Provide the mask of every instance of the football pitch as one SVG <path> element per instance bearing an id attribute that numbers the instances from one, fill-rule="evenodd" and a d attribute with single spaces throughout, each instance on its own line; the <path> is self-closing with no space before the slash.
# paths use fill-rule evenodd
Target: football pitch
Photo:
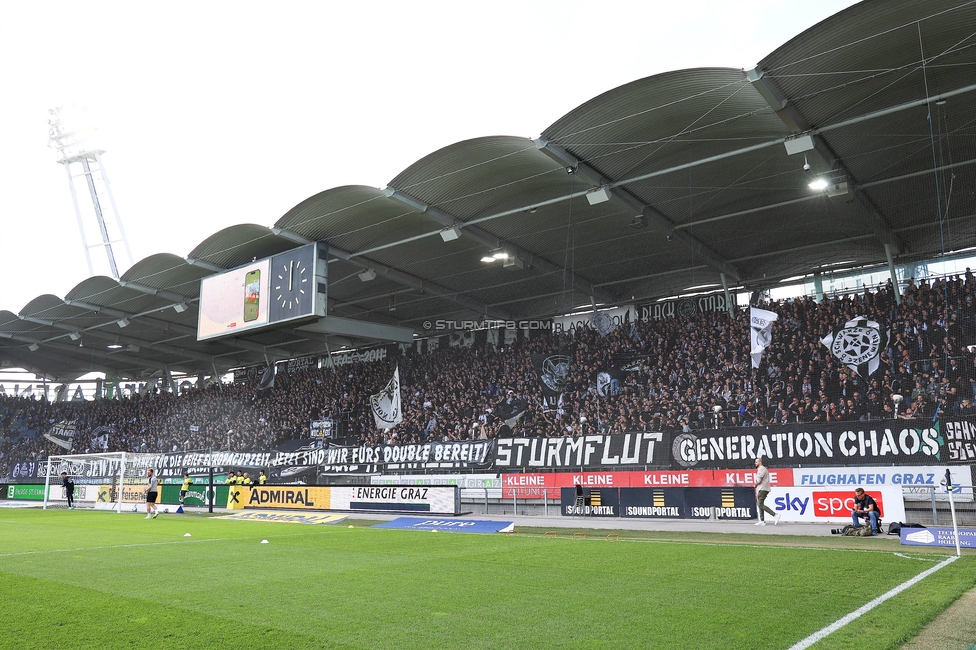
<path id="1" fill-rule="evenodd" d="M 139 515 L 92 511 L 0 510 L 0 648 L 425 648 L 789 648 L 928 570 L 941 567 L 811 646 L 815 648 L 898 648 L 976 583 L 976 555 L 940 566 L 950 553 L 899 547 L 893 540 L 834 538 L 773 539 L 754 536 L 621 532 L 619 541 L 606 541 L 606 531 L 588 531 L 587 539 L 571 539 L 572 531 L 513 535 L 439 534 L 373 528 L 356 519 L 325 526 L 235 521 L 196 515 L 162 515 L 154 521 Z"/>

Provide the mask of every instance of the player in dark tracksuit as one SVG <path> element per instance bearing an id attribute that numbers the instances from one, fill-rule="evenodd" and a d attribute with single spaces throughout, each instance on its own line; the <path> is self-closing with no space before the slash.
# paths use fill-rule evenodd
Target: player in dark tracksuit
<path id="1" fill-rule="evenodd" d="M 62 483 L 67 501 L 68 507 L 69 509 L 73 509 L 73 500 L 74 484 L 73 482 L 66 472 L 62 472 L 61 475 Z"/>

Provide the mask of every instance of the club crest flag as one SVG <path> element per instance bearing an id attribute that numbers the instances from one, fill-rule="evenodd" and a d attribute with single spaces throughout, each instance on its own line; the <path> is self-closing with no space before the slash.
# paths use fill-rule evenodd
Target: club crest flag
<path id="1" fill-rule="evenodd" d="M 774 322 L 778 320 L 778 314 L 770 311 L 753 307 L 750 309 L 751 331 L 751 356 L 753 368 L 759 368 L 764 350 L 770 345 L 772 338 L 772 326 Z"/>
<path id="2" fill-rule="evenodd" d="M 397 365 L 391 380 L 379 393 L 370 396 L 370 402 L 377 428 L 382 429 L 391 429 L 402 422 L 401 400 L 399 370 Z"/>
<path id="3" fill-rule="evenodd" d="M 881 352 L 887 347 L 889 332 L 878 323 L 859 316 L 845 324 L 844 328 L 821 339 L 822 343 L 830 349 L 832 355 L 863 378 L 867 378 L 879 369 Z"/>

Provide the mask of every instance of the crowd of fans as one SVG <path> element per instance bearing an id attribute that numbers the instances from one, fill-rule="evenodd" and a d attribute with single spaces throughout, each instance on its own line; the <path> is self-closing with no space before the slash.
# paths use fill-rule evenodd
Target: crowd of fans
<path id="1" fill-rule="evenodd" d="M 178 396 L 163 391 L 111 400 L 55 403 L 19 397 L 0 398 L 0 460 L 37 459 L 66 451 L 42 435 L 61 423 L 74 423 L 74 453 L 101 451 L 170 451 L 192 449 L 268 449 L 288 440 L 309 437 L 309 421 L 332 418 L 339 436 L 349 444 L 395 444 L 492 438 L 499 436 L 554 436 L 656 430 L 688 430 L 773 424 L 975 415 L 976 367 L 969 346 L 976 342 L 976 283 L 968 270 L 963 276 L 909 284 L 897 306 L 891 286 L 818 303 L 807 297 L 762 305 L 780 315 L 759 369 L 751 368 L 749 309 L 632 323 L 603 335 L 591 328 L 562 333 L 521 332 L 503 347 L 480 343 L 468 348 L 450 346 L 331 369 L 310 368 L 289 374 L 278 373 L 273 389 L 259 391 L 257 381 L 192 389 Z M 875 374 L 863 378 L 834 358 L 820 340 L 856 317 L 868 317 L 891 331 Z M 396 365 L 400 369 L 403 422 L 391 430 L 378 430 L 368 400 L 388 383 Z M 546 408 L 536 359 L 557 354 L 570 358 L 569 370 L 558 404 Z M 598 387 L 597 374 L 603 372 L 613 378 L 610 384 Z M 895 393 L 905 398 L 899 406 L 891 398 Z"/>

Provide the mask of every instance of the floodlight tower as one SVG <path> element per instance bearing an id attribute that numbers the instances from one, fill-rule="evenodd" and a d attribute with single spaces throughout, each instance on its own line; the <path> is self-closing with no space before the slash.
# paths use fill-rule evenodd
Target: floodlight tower
<path id="1" fill-rule="evenodd" d="M 101 155 L 105 152 L 94 145 L 93 136 L 97 129 L 87 123 L 87 111 L 73 106 L 59 106 L 49 111 L 49 145 L 58 152 L 58 162 L 64 166 L 67 176 L 90 275 L 95 275 L 91 249 L 103 248 L 107 259 L 108 271 L 114 279 L 119 279 L 120 273 L 113 244 L 122 243 L 127 260 L 123 270 L 132 264 L 132 255 L 110 186 Z M 85 221 L 75 185 L 83 178 L 92 200 L 93 214 Z M 89 237 L 86 231 L 90 229 L 98 232 L 91 232 L 93 240 L 101 242 L 89 244 Z"/>

